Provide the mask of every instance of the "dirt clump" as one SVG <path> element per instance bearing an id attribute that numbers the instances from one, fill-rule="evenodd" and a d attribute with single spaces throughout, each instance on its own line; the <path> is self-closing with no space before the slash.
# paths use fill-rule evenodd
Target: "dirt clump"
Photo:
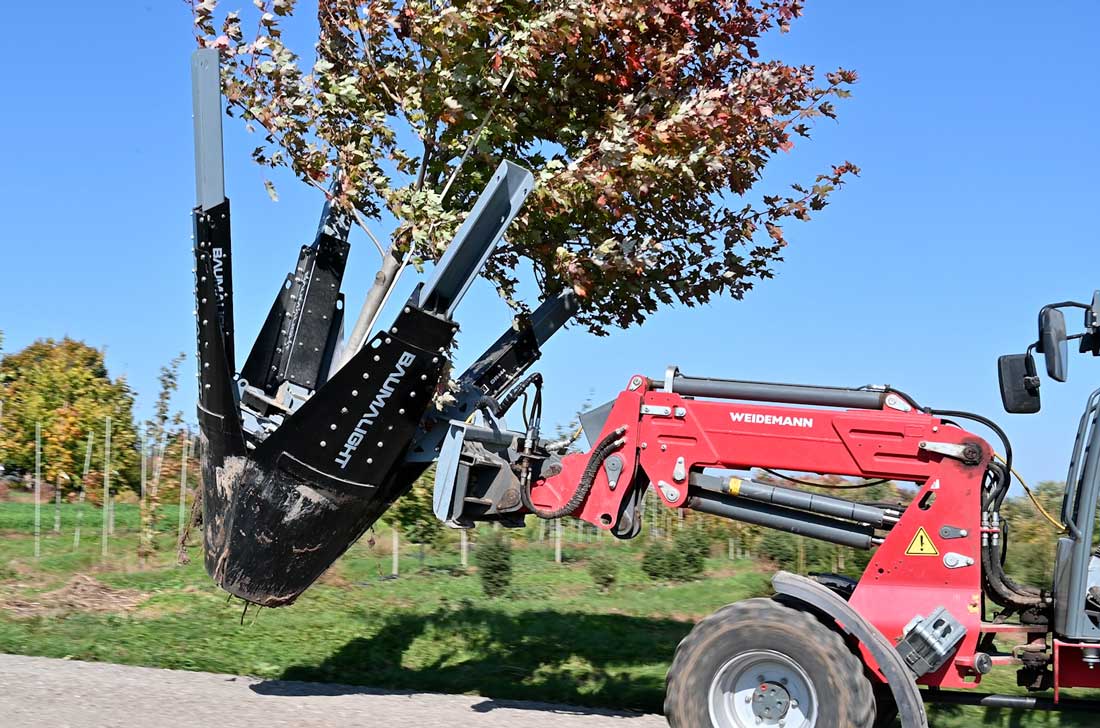
<path id="1" fill-rule="evenodd" d="M 85 574 L 76 574 L 64 585 L 58 589 L 31 597 L 12 596 L 0 601 L 0 607 L 18 617 L 52 616 L 74 612 L 96 613 L 127 612 L 134 610 L 147 599 L 148 595 L 135 590 L 112 588 Z"/>

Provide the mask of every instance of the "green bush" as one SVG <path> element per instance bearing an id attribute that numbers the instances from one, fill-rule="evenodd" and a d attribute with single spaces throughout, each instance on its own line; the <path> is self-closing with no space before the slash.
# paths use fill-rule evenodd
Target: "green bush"
<path id="1" fill-rule="evenodd" d="M 651 579 L 657 581 L 689 581 L 700 577 L 705 569 L 705 559 L 709 552 L 710 540 L 703 529 L 686 529 L 677 534 L 670 546 L 658 542 L 650 545 L 644 553 L 641 566 L 644 573 Z"/>
<path id="2" fill-rule="evenodd" d="M 499 531 L 492 531 L 480 540 L 475 548 L 475 558 L 483 592 L 486 596 L 493 598 L 503 595 L 511 585 L 512 577 L 512 554 L 510 542 Z"/>
<path id="3" fill-rule="evenodd" d="M 617 575 L 617 565 L 613 560 L 605 558 L 597 558 L 590 561 L 588 567 L 588 572 L 601 592 L 606 592 L 614 585 Z"/>
<path id="4" fill-rule="evenodd" d="M 651 544 L 644 550 L 641 566 L 643 573 L 653 581 L 664 581 L 670 579 L 670 562 L 674 557 L 670 549 L 659 541 Z"/>
<path id="5" fill-rule="evenodd" d="M 680 531 L 674 539 L 674 547 L 683 554 L 687 570 L 694 575 L 701 575 L 704 569 L 706 556 L 709 556 L 711 540 L 707 532 L 701 528 L 689 528 Z"/>

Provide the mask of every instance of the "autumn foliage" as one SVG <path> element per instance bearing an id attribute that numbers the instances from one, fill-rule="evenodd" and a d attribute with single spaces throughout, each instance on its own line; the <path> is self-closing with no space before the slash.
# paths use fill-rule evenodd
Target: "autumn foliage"
<path id="1" fill-rule="evenodd" d="M 255 0 L 255 17 L 219 12 L 216 0 L 193 0 L 196 34 L 201 45 L 221 48 L 228 108 L 259 134 L 253 156 L 261 165 L 290 168 L 300 179 L 325 190 L 339 173 L 334 200 L 368 227 L 385 212 L 398 221 L 383 258 L 385 268 L 411 247 L 417 259 L 436 259 L 501 158 L 513 159 L 535 171 L 537 187 L 487 272 L 511 301 L 522 269 L 529 263 L 545 292 L 570 287 L 582 296 L 580 319 L 595 332 L 638 323 L 664 303 L 700 304 L 720 293 L 740 297 L 759 280 L 769 277 L 787 242 L 783 224 L 792 218 L 806 220 L 856 168 L 840 162 L 816 178 L 778 190 L 757 190 L 767 162 L 809 136 L 814 119 L 835 117 L 834 101 L 847 95 L 856 73 L 842 69 L 827 73 L 762 56 L 759 43 L 766 34 L 786 31 L 803 10 L 803 0 L 725 0 L 490 2 L 319 0 L 316 55 L 286 45 L 282 25 L 293 17 L 297 0 Z"/>
<path id="2" fill-rule="evenodd" d="M 42 475 L 50 483 L 60 482 L 64 490 L 78 487 L 84 464 L 88 434 L 93 433 L 92 479 L 101 483 L 106 416 L 112 417 L 112 479 L 115 484 L 132 483 L 137 460 L 136 435 L 132 416 L 133 394 L 125 378 L 112 379 L 107 373 L 102 352 L 79 341 L 66 338 L 39 340 L 19 352 L 0 358 L 0 398 L 3 402 L 3 416 L 0 420 L 0 464 L 32 472 L 35 466 L 35 425 L 41 424 Z"/>

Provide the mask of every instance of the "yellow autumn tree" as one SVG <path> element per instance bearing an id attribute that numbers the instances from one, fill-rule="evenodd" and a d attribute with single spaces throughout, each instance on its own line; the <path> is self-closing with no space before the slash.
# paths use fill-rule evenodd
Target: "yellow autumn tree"
<path id="1" fill-rule="evenodd" d="M 8 468 L 33 471 L 35 464 L 35 425 L 41 426 L 43 476 L 51 483 L 60 480 L 63 488 L 78 486 L 83 468 L 88 432 L 94 433 L 96 455 L 91 463 L 96 477 L 101 477 L 106 416 L 112 418 L 111 476 L 113 487 L 133 485 L 137 463 L 136 434 L 132 412 L 134 397 L 126 379 L 109 377 L 102 352 L 84 343 L 67 337 L 60 340 L 43 339 L 0 359 L 0 399 L 4 402 L 0 428 L 0 461 Z"/>

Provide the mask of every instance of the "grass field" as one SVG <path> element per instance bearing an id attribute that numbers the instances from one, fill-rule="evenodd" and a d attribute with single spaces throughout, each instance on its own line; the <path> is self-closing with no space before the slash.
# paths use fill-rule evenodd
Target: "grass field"
<path id="1" fill-rule="evenodd" d="M 137 568 L 137 507 L 119 505 L 108 560 L 102 562 L 98 509 L 86 509 L 80 550 L 71 549 L 75 506 L 64 506 L 61 535 L 52 534 L 53 506 L 44 506 L 41 558 L 33 559 L 33 505 L 0 503 L 0 651 L 310 681 L 340 682 L 385 688 L 462 693 L 652 711 L 660 710 L 665 672 L 677 644 L 697 620 L 723 604 L 767 592 L 767 574 L 754 563 L 709 559 L 707 580 L 677 585 L 652 584 L 639 570 L 640 544 L 616 544 L 607 540 L 566 545 L 566 565 L 554 565 L 550 546 L 517 540 L 514 584 L 507 598 L 492 600 L 482 597 L 477 576 L 460 567 L 457 546 L 447 545 L 418 562 L 415 547 L 402 557 L 402 577 L 383 580 L 390 567 L 387 531 L 377 547 L 359 543 L 291 608 L 242 612 L 242 604 L 214 588 L 204 573 L 197 550 L 192 549 L 196 563 L 174 567 L 173 547 L 177 510 L 165 507 L 161 557 L 154 569 Z M 969 726 L 1095 726 L 1093 716 L 1033 714 L 966 708 L 934 708 L 931 724 L 942 728 Z M 586 561 L 611 557 L 621 564 L 615 587 L 601 594 L 585 570 Z M 983 684 L 993 691 L 1013 691 L 1011 673 Z"/>

